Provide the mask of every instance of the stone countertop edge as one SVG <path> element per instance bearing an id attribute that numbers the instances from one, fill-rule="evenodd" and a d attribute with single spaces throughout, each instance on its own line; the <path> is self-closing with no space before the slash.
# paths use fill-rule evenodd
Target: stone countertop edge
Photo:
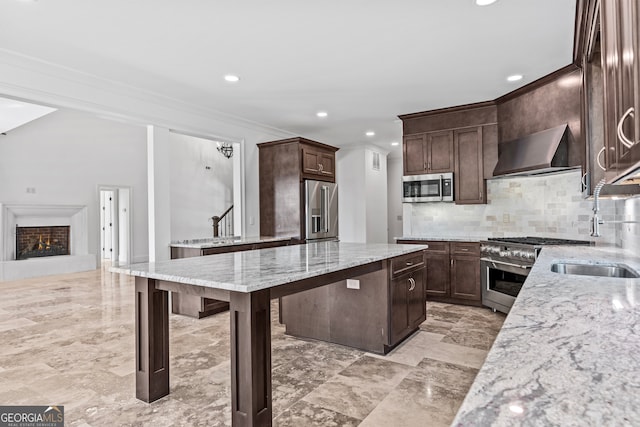
<path id="1" fill-rule="evenodd" d="M 606 263 L 623 264 L 640 273 L 640 257 L 620 248 L 608 247 L 559 246 L 543 248 L 453 422 L 451 426 L 574 425 L 632 425 L 640 419 L 640 278 L 610 278 L 559 274 L 551 272 L 551 265 L 561 260 L 589 264 Z"/>
<path id="2" fill-rule="evenodd" d="M 363 265 L 427 249 L 428 245 L 376 244 L 333 242 L 319 242 L 248 251 L 235 252 L 147 263 L 134 264 L 110 268 L 111 272 L 154 279 L 239 292 L 250 292 L 269 288 L 296 281 Z"/>
<path id="3" fill-rule="evenodd" d="M 202 249 L 221 247 L 225 247 L 249 244 L 291 240 L 291 237 L 258 236 L 248 237 L 208 238 L 172 241 L 169 245 L 171 247 Z"/>

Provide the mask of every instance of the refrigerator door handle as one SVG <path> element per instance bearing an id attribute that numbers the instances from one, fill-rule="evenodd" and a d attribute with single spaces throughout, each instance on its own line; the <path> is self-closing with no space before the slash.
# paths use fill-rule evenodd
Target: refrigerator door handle
<path id="1" fill-rule="evenodd" d="M 322 197 L 322 209 L 324 232 L 327 233 L 329 232 L 330 219 L 329 196 L 329 187 L 325 185 L 321 186 Z"/>

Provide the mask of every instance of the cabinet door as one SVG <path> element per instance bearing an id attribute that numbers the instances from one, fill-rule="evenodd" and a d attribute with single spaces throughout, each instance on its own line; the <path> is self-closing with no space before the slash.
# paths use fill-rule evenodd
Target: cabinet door
<path id="1" fill-rule="evenodd" d="M 452 255 L 451 260 L 451 297 L 455 298 L 478 301 L 481 301 L 480 272 L 480 259 L 476 256 L 460 256 Z"/>
<path id="2" fill-rule="evenodd" d="M 409 326 L 408 317 L 408 306 L 407 302 L 408 296 L 408 290 L 411 284 L 409 280 L 410 273 L 408 273 L 390 281 L 390 288 L 391 298 L 390 317 L 390 345 L 394 345 L 403 337 Z"/>
<path id="3" fill-rule="evenodd" d="M 311 150 L 307 148 L 302 148 L 303 173 L 314 174 L 320 174 L 320 167 L 321 163 L 319 153 L 315 151 Z"/>
<path id="4" fill-rule="evenodd" d="M 421 174 L 426 172 L 427 161 L 426 146 L 426 134 L 422 134 L 418 135 L 414 135 L 403 137 L 403 157 L 404 175 Z"/>
<path id="5" fill-rule="evenodd" d="M 450 285 L 449 280 L 449 253 L 432 253 L 427 250 L 426 257 L 426 295 L 431 296 L 449 296 L 449 289 Z"/>
<path id="6" fill-rule="evenodd" d="M 335 175 L 335 155 L 332 153 L 319 153 L 318 158 L 320 173 L 322 175 L 332 177 Z"/>
<path id="7" fill-rule="evenodd" d="M 630 143 L 637 142 L 637 126 L 635 122 L 638 118 L 639 112 L 634 110 L 639 96 L 635 93 L 639 90 L 637 81 L 638 73 L 637 66 L 638 44 L 637 37 L 638 27 L 637 0 L 608 0 L 601 2 L 601 31 L 603 67 L 605 94 L 604 110 L 605 122 L 605 158 L 609 177 L 613 177 L 620 171 L 632 165 L 635 161 L 634 154 L 629 155 L 630 149 L 619 135 L 619 126 L 622 134 Z"/>
<path id="8" fill-rule="evenodd" d="M 483 159 L 482 127 L 459 130 L 454 131 L 455 167 L 455 175 L 454 183 L 456 204 L 479 204 L 486 203 L 485 189 L 486 187 L 484 178 Z"/>
<path id="9" fill-rule="evenodd" d="M 454 154 L 453 131 L 447 131 L 443 132 L 435 132 L 427 134 L 428 157 L 427 166 L 429 173 L 452 172 L 454 168 Z"/>
<path id="10" fill-rule="evenodd" d="M 408 325 L 409 329 L 414 329 L 423 322 L 426 318 L 425 284 L 425 279 L 424 268 L 409 275 L 409 286 L 407 294 L 407 303 Z M 410 282 L 412 278 L 414 282 Z"/>

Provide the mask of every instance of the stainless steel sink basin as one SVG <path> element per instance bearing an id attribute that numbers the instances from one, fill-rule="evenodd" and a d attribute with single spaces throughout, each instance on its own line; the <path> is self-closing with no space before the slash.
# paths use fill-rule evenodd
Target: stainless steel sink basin
<path id="1" fill-rule="evenodd" d="M 618 264 L 583 264 L 567 262 L 559 262 L 551 264 L 551 271 L 557 273 L 600 277 L 621 278 L 638 278 L 640 275 L 626 266 Z"/>

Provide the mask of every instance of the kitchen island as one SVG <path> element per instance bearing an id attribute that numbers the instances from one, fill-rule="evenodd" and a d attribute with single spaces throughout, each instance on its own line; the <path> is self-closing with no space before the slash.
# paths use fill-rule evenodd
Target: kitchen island
<path id="1" fill-rule="evenodd" d="M 171 259 L 176 259 L 212 255 L 231 252 L 235 252 L 283 246 L 291 244 L 296 244 L 300 242 L 287 237 L 261 236 L 257 237 L 237 236 L 206 238 L 174 241 L 170 243 L 171 253 Z M 193 295 L 171 292 L 171 305 L 172 313 L 197 318 L 203 318 L 229 309 L 229 302 L 208 298 L 203 298 Z"/>
<path id="2" fill-rule="evenodd" d="M 560 274 L 551 271 L 551 265 L 559 261 L 570 261 L 583 264 L 606 263 L 623 264 L 640 273 L 640 257 L 618 248 L 583 247 L 572 246 L 543 248 L 454 421 L 453 426 L 574 425 L 637 425 L 640 417 L 640 278 L 615 278 Z"/>
<path id="3" fill-rule="evenodd" d="M 392 269 L 406 254 L 421 254 L 427 246 L 384 244 L 364 244 L 333 242 L 323 242 L 182 259 L 112 268 L 112 271 L 135 276 L 136 338 L 136 397 L 149 403 L 169 394 L 169 364 L 168 291 L 176 291 L 230 302 L 231 342 L 231 380 L 232 424 L 238 426 L 272 425 L 270 300 L 331 284 L 341 280 L 364 275 L 387 268 Z"/>

